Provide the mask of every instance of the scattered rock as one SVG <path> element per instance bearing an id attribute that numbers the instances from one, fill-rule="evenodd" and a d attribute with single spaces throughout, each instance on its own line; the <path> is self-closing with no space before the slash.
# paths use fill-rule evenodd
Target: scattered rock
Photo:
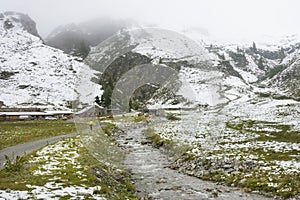
<path id="1" fill-rule="evenodd" d="M 214 189 L 210 195 L 209 194 L 209 198 L 214 198 L 218 197 L 218 191 Z"/>
<path id="2" fill-rule="evenodd" d="M 167 183 L 167 180 L 163 178 L 161 179 L 156 181 L 157 184 L 166 183 Z"/>
<path id="3" fill-rule="evenodd" d="M 245 178 L 241 180 L 240 183 L 243 184 L 247 181 Z"/>
<path id="4" fill-rule="evenodd" d="M 225 165 L 222 167 L 226 170 L 227 169 L 233 168 L 231 167 L 234 167 L 229 164 Z"/>
<path id="5" fill-rule="evenodd" d="M 249 193 L 253 191 L 249 188 L 244 188 L 244 190 L 243 188 L 244 192 Z"/>
<path id="6" fill-rule="evenodd" d="M 236 171 L 234 171 L 230 174 L 234 175 L 238 175 L 242 172 Z"/>
<path id="7" fill-rule="evenodd" d="M 145 144 L 151 143 L 147 140 L 142 140 L 141 143 L 143 145 L 147 145 Z"/>

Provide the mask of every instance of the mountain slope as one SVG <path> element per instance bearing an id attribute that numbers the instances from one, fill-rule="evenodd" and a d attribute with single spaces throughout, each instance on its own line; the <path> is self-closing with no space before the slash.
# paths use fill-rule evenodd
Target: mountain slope
<path id="1" fill-rule="evenodd" d="M 254 42 L 248 45 L 226 45 L 214 44 L 208 45 L 203 42 L 197 43 L 182 35 L 172 31 L 152 28 L 146 29 L 130 29 L 120 32 L 112 38 L 99 45 L 94 47 L 86 59 L 86 63 L 99 72 L 105 73 L 106 66 L 110 74 L 116 74 L 121 71 L 123 75 L 128 71 L 139 66 L 131 65 L 127 66 L 128 63 L 133 63 L 129 53 L 139 54 L 138 58 L 145 56 L 149 58 L 148 62 L 153 66 L 160 64 L 178 71 L 178 80 L 182 86 L 177 87 L 177 92 L 172 94 L 163 89 L 159 89 L 156 84 L 147 92 L 156 90 L 150 103 L 153 107 L 160 106 L 164 103 L 166 107 L 183 107 L 188 106 L 225 104 L 236 99 L 241 98 L 246 95 L 251 96 L 255 94 L 265 93 L 265 90 L 259 88 L 264 86 L 268 90 L 269 96 L 277 97 L 280 93 L 286 95 L 286 98 L 293 98 L 298 95 L 299 91 L 297 86 L 299 82 L 298 58 L 297 54 L 299 46 L 297 41 L 290 40 L 277 45 L 256 45 Z M 118 80 L 114 80 L 114 83 L 110 83 L 109 91 L 113 90 Z M 114 79 L 105 80 L 106 83 Z M 127 77 L 127 81 L 133 79 Z M 150 97 L 143 99 L 145 101 Z M 104 91 L 106 87 L 104 83 Z"/>
<path id="2" fill-rule="evenodd" d="M 84 58 L 89 54 L 90 48 L 97 45 L 106 39 L 115 34 L 119 31 L 128 27 L 134 22 L 130 22 L 132 21 L 115 20 L 108 18 L 100 18 L 76 24 L 69 24 L 57 27 L 46 39 L 46 44 L 53 47 L 63 50 L 64 52 L 72 55 L 79 56 Z"/>
<path id="3" fill-rule="evenodd" d="M 96 70 L 103 74 L 102 81 L 105 96 L 104 101 L 110 103 L 110 100 L 106 101 L 107 96 L 111 97 L 113 91 L 119 92 L 120 88 L 115 88 L 118 82 L 128 83 L 131 87 L 137 82 L 144 82 L 140 78 L 150 80 L 143 89 L 137 88 L 131 100 L 136 103 L 141 103 L 143 108 L 147 101 L 153 106 L 165 104 L 166 107 L 193 107 L 199 104 L 214 105 L 227 102 L 240 91 L 246 90 L 250 88 L 241 77 L 238 72 L 231 72 L 221 59 L 216 56 L 216 61 L 211 61 L 209 52 L 203 46 L 196 43 L 183 35 L 167 30 L 151 28 L 147 29 L 136 29 L 124 31 L 119 33 L 109 40 L 93 48 L 85 60 L 86 63 Z M 170 74 L 177 72 L 177 80 L 173 81 L 169 80 L 165 80 L 163 87 L 159 89 L 159 85 L 155 82 L 150 82 L 157 79 L 166 68 L 169 69 Z M 147 64 L 147 68 L 157 68 L 158 71 L 150 73 L 138 70 L 143 68 L 142 64 Z M 243 89 L 236 89 L 236 91 L 231 91 L 233 87 L 237 88 L 242 87 Z M 232 80 L 237 81 L 235 85 L 227 80 Z M 227 95 L 223 93 L 230 91 Z M 128 92 L 121 91 L 123 94 Z M 222 83 L 228 83 L 223 86 Z M 167 91 L 164 86 L 168 87 Z"/>
<path id="4" fill-rule="evenodd" d="M 61 51 L 48 46 L 44 45 L 42 40 L 38 37 L 28 32 L 28 30 L 22 23 L 24 15 L 19 13 L 9 12 L 0 15 L 0 89 L 0 100 L 8 107 L 32 106 L 53 108 L 58 109 L 64 109 L 70 106 L 72 102 L 78 98 L 76 90 L 80 90 L 80 88 L 75 86 L 80 82 L 87 83 L 83 87 L 87 87 L 81 91 L 86 91 L 80 100 L 86 102 L 93 101 L 94 93 L 100 93 L 100 86 L 91 82 L 91 78 L 95 76 L 88 66 L 78 61 L 78 58 L 66 54 Z M 26 15 L 26 19 L 31 24 L 35 23 Z M 37 33 L 36 29 L 29 32 Z M 91 98 L 86 98 L 88 94 Z M 90 91 L 86 89 L 88 87 Z"/>
<path id="5" fill-rule="evenodd" d="M 298 50 L 297 50 L 291 54 L 284 59 L 281 63 L 280 67 L 278 69 L 278 73 L 273 77 L 270 79 L 264 82 L 267 86 L 276 88 L 278 91 L 282 91 L 282 95 L 283 94 L 289 97 L 300 100 L 300 86 L 299 88 L 300 82 L 300 51 Z"/>

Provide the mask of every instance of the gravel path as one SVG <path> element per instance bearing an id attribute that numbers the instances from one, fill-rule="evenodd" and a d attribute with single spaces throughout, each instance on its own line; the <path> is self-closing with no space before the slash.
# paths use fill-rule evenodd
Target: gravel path
<path id="1" fill-rule="evenodd" d="M 259 195 L 246 193 L 241 190 L 242 189 L 229 187 L 206 181 L 180 173 L 177 171 L 169 168 L 170 163 L 165 155 L 158 149 L 154 148 L 149 144 L 142 144 L 146 137 L 142 133 L 145 127 L 132 127 L 123 129 L 126 134 L 120 137 L 118 141 L 121 146 L 126 149 L 128 153 L 124 163 L 130 172 L 131 171 L 137 190 L 138 196 L 147 199 L 154 199 L 191 200 L 210 199 L 247 200 L 251 200 L 255 199 L 260 200 L 269 198 Z"/>
<path id="2" fill-rule="evenodd" d="M 3 167 L 4 169 L 5 161 L 6 163 L 5 155 L 9 156 L 11 159 L 14 155 L 14 159 L 17 156 L 23 156 L 27 154 L 29 154 L 49 144 L 51 144 L 60 140 L 64 138 L 68 138 L 71 137 L 76 136 L 77 133 L 72 133 L 70 134 L 58 136 L 53 137 L 40 140 L 26 143 L 10 147 L 0 150 L 0 171 Z"/>

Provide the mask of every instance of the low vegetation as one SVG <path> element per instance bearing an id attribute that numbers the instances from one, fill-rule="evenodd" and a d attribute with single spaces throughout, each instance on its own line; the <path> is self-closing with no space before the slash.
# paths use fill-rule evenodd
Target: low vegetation
<path id="1" fill-rule="evenodd" d="M 282 171 L 280 172 L 274 172 L 277 170 L 273 169 L 274 170 L 247 170 L 242 172 L 229 174 L 222 170 L 209 172 L 200 177 L 204 180 L 214 181 L 218 182 L 222 182 L 229 186 L 239 187 L 243 188 L 245 192 L 259 191 L 260 192 L 266 192 L 275 196 L 279 196 L 284 199 L 288 198 L 293 197 L 299 193 L 300 181 L 300 177 L 298 173 L 293 173 L 287 174 Z"/>
<path id="2" fill-rule="evenodd" d="M 151 141 L 156 147 L 164 147 L 168 146 L 171 142 L 171 140 L 167 140 L 162 138 L 159 134 L 156 134 L 154 130 L 150 128 L 150 129 L 145 130 L 144 133 L 145 134 L 147 139 Z"/>
<path id="3" fill-rule="evenodd" d="M 13 159 L 9 158 L 5 168 L 0 171 L 0 191 L 12 192 L 17 190 L 22 191 L 26 191 L 27 198 L 38 198 L 38 189 L 43 188 L 42 193 L 55 196 L 47 196 L 50 198 L 68 199 L 72 197 L 78 198 L 91 199 L 102 197 L 109 199 L 138 199 L 135 195 L 135 189 L 130 180 L 130 175 L 125 171 L 113 162 L 109 162 L 111 157 L 114 162 L 114 156 L 119 155 L 119 165 L 122 160 L 122 155 L 112 140 L 109 139 L 108 135 L 112 135 L 118 129 L 113 125 L 110 124 L 105 127 L 106 131 L 94 132 L 73 138 L 66 139 L 54 144 L 48 146 L 30 155 L 21 158 Z M 64 188 L 73 188 L 75 193 L 65 192 Z M 105 152 L 106 159 L 104 160 L 96 156 Z M 92 141 L 93 142 L 86 142 L 86 138 Z M 111 151 L 113 147 L 116 151 Z M 100 144 L 98 139 L 101 139 Z M 99 138 L 92 137 L 99 136 Z M 104 148 L 111 147 L 108 149 Z"/>
<path id="4" fill-rule="evenodd" d="M 106 125 L 101 127 L 101 128 L 103 131 L 107 136 L 111 136 L 120 132 L 121 130 L 114 124 L 110 123 L 106 123 Z"/>
<path id="5" fill-rule="evenodd" d="M 73 123 L 65 121 L 48 121 L 36 120 L 34 121 L 28 121 L 6 122 L 0 122 L 0 149 L 19 144 L 38 140 L 55 136 L 62 135 L 70 133 L 75 132 L 75 126 Z"/>
<path id="6" fill-rule="evenodd" d="M 133 116 L 132 119 L 133 117 L 133 122 L 135 123 L 144 122 L 148 122 L 149 120 L 148 116 L 143 113 L 141 113 L 137 116 Z"/>
<path id="7" fill-rule="evenodd" d="M 156 133 L 154 129 L 150 128 L 149 128 L 145 130 L 144 133 L 147 139 L 148 140 L 157 148 L 162 148 L 162 149 L 169 157 L 174 159 L 175 160 L 186 154 L 191 150 L 191 146 L 186 144 L 181 143 L 168 139 L 166 139 L 160 136 L 160 134 Z"/>
<path id="8" fill-rule="evenodd" d="M 296 196 L 298 197 L 300 192 L 300 172 L 293 163 L 299 163 L 300 161 L 298 144 L 300 143 L 300 133 L 294 130 L 292 125 L 283 124 L 272 122 L 247 120 L 249 121 L 232 122 L 226 124 L 226 128 L 233 132 L 238 131 L 240 135 L 251 135 L 256 134 L 256 137 L 244 141 L 234 142 L 223 142 L 219 145 L 232 147 L 225 149 L 220 148 L 219 150 L 210 152 L 209 155 L 211 159 L 206 160 L 206 164 L 203 168 L 211 169 L 200 178 L 207 180 L 223 182 L 230 186 L 236 186 L 244 188 L 247 191 L 254 191 L 267 192 L 274 195 L 279 196 L 285 199 Z M 232 167 L 229 171 L 221 167 L 217 169 L 212 169 L 212 167 L 222 160 L 230 160 Z M 252 168 L 248 165 L 236 167 L 237 163 L 242 163 L 245 162 L 252 163 Z"/>
<path id="9" fill-rule="evenodd" d="M 166 114 L 167 119 L 172 121 L 176 120 L 180 120 L 180 118 L 173 113 L 167 113 L 167 116 Z"/>
<path id="10" fill-rule="evenodd" d="M 156 146 L 163 147 L 162 149 L 172 148 L 172 144 L 176 141 L 180 141 L 180 144 L 188 144 L 185 152 L 176 157 L 170 168 L 181 170 L 180 172 L 206 180 L 221 182 L 229 186 L 239 187 L 248 192 L 254 191 L 272 196 L 282 199 L 293 197 L 297 199 L 300 197 L 300 171 L 299 167 L 300 159 L 300 133 L 295 124 L 283 122 L 245 119 L 234 118 L 234 119 L 224 123 L 224 128 L 222 132 L 213 136 L 213 141 L 209 147 L 205 143 L 210 142 L 209 133 L 215 129 L 205 129 L 206 125 L 197 131 L 187 129 L 189 123 L 193 123 L 192 118 L 187 121 L 183 118 L 181 123 L 166 121 L 165 123 L 155 124 L 155 130 L 150 131 L 148 139 L 152 141 Z M 288 110 L 281 109 L 276 115 L 288 113 L 296 113 L 290 105 Z"/>

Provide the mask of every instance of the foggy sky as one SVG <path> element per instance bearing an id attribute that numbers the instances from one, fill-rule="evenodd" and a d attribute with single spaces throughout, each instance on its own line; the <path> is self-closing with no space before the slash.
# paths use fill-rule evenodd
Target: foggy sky
<path id="1" fill-rule="evenodd" d="M 124 19 L 128 18 L 141 22 L 156 24 L 161 27 L 176 30 L 191 28 L 200 28 L 200 30 L 205 30 L 208 34 L 219 37 L 231 38 L 240 37 L 253 37 L 264 34 L 277 36 L 279 35 L 300 34 L 300 28 L 299 24 L 300 14 L 300 1 L 296 0 L 0 0 L 0 11 L 19 11 L 27 14 L 36 21 L 39 33 L 44 37 L 48 35 L 53 29 L 59 25 L 73 22 L 78 23 L 90 19 L 105 16 L 111 17 L 117 19 Z"/>

